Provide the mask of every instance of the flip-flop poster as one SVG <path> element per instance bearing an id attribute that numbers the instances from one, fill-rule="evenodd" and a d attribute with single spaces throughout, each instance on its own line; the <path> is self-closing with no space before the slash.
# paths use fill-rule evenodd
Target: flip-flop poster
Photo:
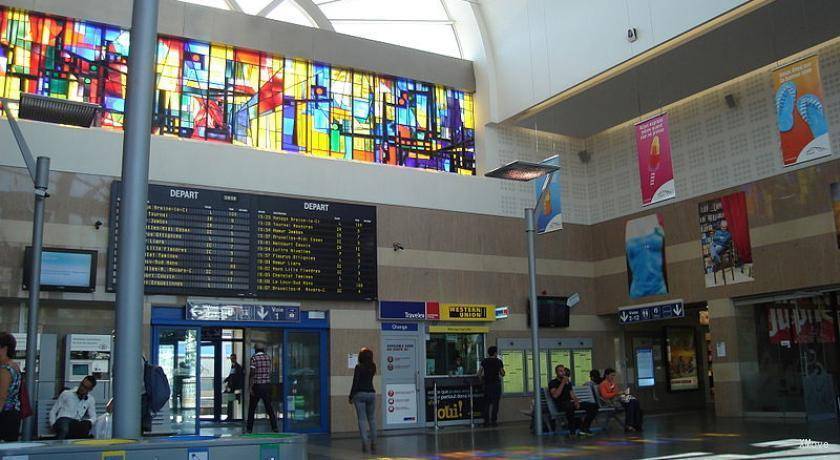
<path id="1" fill-rule="evenodd" d="M 788 166 L 832 155 L 831 150 L 827 117 L 827 109 L 824 104 L 824 97 L 821 85 L 818 56 L 812 56 L 773 70 L 773 80 L 777 127 L 780 136 L 783 165 Z"/>

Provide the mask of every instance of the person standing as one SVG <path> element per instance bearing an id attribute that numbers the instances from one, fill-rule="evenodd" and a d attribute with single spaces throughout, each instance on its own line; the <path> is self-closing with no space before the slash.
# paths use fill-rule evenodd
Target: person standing
<path id="1" fill-rule="evenodd" d="M 0 441 L 9 442 L 15 442 L 19 439 L 21 420 L 21 400 L 20 396 L 22 381 L 20 369 L 17 364 L 13 361 L 16 349 L 16 339 L 9 332 L 1 332 L 0 337 L 0 403 L 2 407 L 0 411 Z"/>
<path id="2" fill-rule="evenodd" d="M 616 370 L 607 367 L 604 372 L 604 377 L 599 386 L 600 397 L 605 400 L 614 405 L 619 404 L 625 408 L 625 432 L 638 431 L 642 431 L 642 411 L 638 399 L 629 394 L 629 387 L 620 392 L 616 382 Z"/>
<path id="3" fill-rule="evenodd" d="M 259 400 L 262 400 L 265 409 L 270 421 L 272 431 L 278 432 L 277 422 L 271 398 L 270 378 L 272 363 L 271 357 L 266 354 L 264 346 L 255 346 L 255 353 L 250 360 L 250 397 L 246 428 L 248 433 L 252 433 L 253 428 L 255 412 Z"/>
<path id="4" fill-rule="evenodd" d="M 241 393 L 244 383 L 244 371 L 242 366 L 237 361 L 237 355 L 234 353 L 230 355 L 231 368 L 228 376 L 223 380 L 226 387 L 225 393 L 233 394 L 233 399 L 229 400 L 227 404 L 227 421 L 233 420 L 234 406 L 234 402 L 241 402 Z"/>
<path id="5" fill-rule="evenodd" d="M 482 381 L 484 386 L 485 399 L 484 412 L 484 426 L 497 426 L 498 412 L 502 389 L 502 378 L 505 374 L 505 372 L 502 360 L 497 357 L 498 350 L 496 346 L 492 346 L 487 349 L 488 357 L 482 360 L 480 364 L 479 377 Z"/>
<path id="6" fill-rule="evenodd" d="M 366 454 L 370 445 L 370 453 L 376 453 L 376 418 L 375 413 L 376 395 L 373 383 L 373 378 L 376 372 L 376 366 L 373 360 L 373 352 L 367 348 L 361 348 L 358 358 L 358 363 L 354 369 L 354 377 L 349 396 L 349 402 L 355 406 L 362 445 L 362 451 Z"/>
<path id="7" fill-rule="evenodd" d="M 570 371 L 561 364 L 555 367 L 555 371 L 556 377 L 548 383 L 548 388 L 551 396 L 560 411 L 565 413 L 570 436 L 574 436 L 577 431 L 577 420 L 575 416 L 575 411 L 581 409 L 585 411 L 585 415 L 580 428 L 580 434 L 584 436 L 591 436 L 590 426 L 598 411 L 598 405 L 594 403 L 580 401 L 573 390 L 570 378 Z"/>
<path id="8" fill-rule="evenodd" d="M 52 426 L 58 440 L 84 438 L 89 436 L 93 422 L 96 418 L 95 403 L 94 397 L 89 394 L 97 384 L 96 379 L 91 374 L 83 378 L 76 390 L 69 389 L 63 391 L 49 413 L 49 424 Z"/>
<path id="9" fill-rule="evenodd" d="M 234 393 L 235 392 L 242 389 L 244 378 L 244 371 L 242 366 L 237 361 L 237 354 L 231 354 L 230 357 L 231 367 L 228 375 L 224 380 L 228 392 Z"/>

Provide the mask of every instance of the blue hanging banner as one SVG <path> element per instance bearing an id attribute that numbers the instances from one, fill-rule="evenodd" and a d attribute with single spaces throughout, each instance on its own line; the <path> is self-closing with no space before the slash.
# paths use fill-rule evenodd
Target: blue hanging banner
<path id="1" fill-rule="evenodd" d="M 546 233 L 563 229 L 561 198 L 560 170 L 541 177 L 535 180 L 535 198 L 539 200 L 536 204 L 535 213 L 537 229 L 537 233 Z M 542 163 L 560 167 L 560 159 L 559 155 L 555 155 L 541 162 Z"/>

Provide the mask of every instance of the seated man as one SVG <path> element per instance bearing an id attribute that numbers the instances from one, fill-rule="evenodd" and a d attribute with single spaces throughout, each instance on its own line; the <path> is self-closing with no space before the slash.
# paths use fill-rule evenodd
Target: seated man
<path id="1" fill-rule="evenodd" d="M 576 435 L 577 427 L 577 420 L 575 416 L 575 411 L 582 408 L 586 413 L 580 428 L 580 434 L 586 436 L 591 435 L 590 428 L 592 422 L 598 412 L 598 405 L 593 403 L 580 401 L 575 394 L 573 390 L 570 378 L 570 371 L 561 364 L 555 367 L 556 378 L 550 381 L 548 386 L 550 395 L 554 400 L 559 410 L 564 412 L 566 416 L 570 436 Z"/>
<path id="2" fill-rule="evenodd" d="M 56 439 L 73 439 L 89 437 L 92 421 L 96 418 L 95 407 L 95 399 L 88 394 L 96 385 L 96 379 L 91 375 L 87 375 L 80 383 L 79 387 L 75 390 L 69 389 L 62 392 L 49 414 L 49 422 L 56 434 Z"/>
<path id="3" fill-rule="evenodd" d="M 643 413 L 639 403 L 638 399 L 629 394 L 629 387 L 622 391 L 620 391 L 616 383 L 616 370 L 607 367 L 604 372 L 604 377 L 599 386 L 599 394 L 602 399 L 615 406 L 619 405 L 625 408 L 625 432 L 638 431 L 642 431 L 642 423 Z"/>

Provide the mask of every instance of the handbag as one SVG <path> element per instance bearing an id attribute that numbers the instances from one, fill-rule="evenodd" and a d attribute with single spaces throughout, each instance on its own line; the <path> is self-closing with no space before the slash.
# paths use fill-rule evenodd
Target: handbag
<path id="1" fill-rule="evenodd" d="M 25 379 L 21 379 L 21 384 L 19 392 L 20 404 L 20 415 L 21 419 L 25 419 L 35 414 L 34 413 L 30 402 L 29 397 L 28 391 L 25 383 Z"/>

